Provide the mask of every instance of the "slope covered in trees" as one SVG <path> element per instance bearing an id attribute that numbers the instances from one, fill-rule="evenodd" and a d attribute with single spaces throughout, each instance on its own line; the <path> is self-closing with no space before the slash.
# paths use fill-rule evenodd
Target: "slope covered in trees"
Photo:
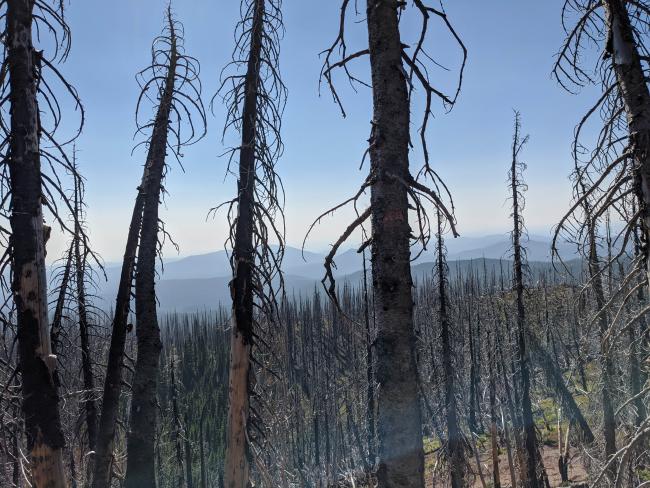
<path id="1" fill-rule="evenodd" d="M 528 238 L 526 196 L 530 185 L 523 117 L 515 111 L 513 135 L 498 165 L 509 233 L 478 246 L 469 242 L 448 253 L 461 229 L 454 194 L 439 176 L 445 165 L 430 133 L 434 116 L 440 120 L 462 100 L 466 64 L 472 60 L 462 34 L 463 18 L 450 18 L 442 3 L 392 0 L 341 1 L 335 10 L 334 40 L 321 54 L 320 82 L 344 117 L 350 113 L 343 81 L 367 102 L 369 121 L 361 167 L 366 177 L 346 200 L 327 203 L 300 237 L 306 247 L 339 210 L 349 219 L 322 255 L 288 247 L 282 179 L 286 90 L 282 68 L 286 14 L 297 6 L 277 0 L 241 0 L 238 20 L 233 21 L 234 46 L 211 45 L 233 53 L 220 75 L 204 74 L 184 46 L 192 38 L 171 4 L 161 3 L 162 32 L 154 37 L 147 66 L 137 73 L 139 96 L 133 101 L 137 146 L 144 151 L 141 179 L 126 183 L 136 190 L 120 263 L 106 267 L 91 245 L 87 182 L 82 175 L 93 155 L 78 149 L 86 115 L 73 81 L 62 74 L 77 24 L 67 21 L 74 4 L 51 0 L 0 0 L 3 45 L 0 96 L 0 290 L 0 488 L 174 488 L 493 487 L 550 488 L 556 486 L 636 488 L 650 485 L 650 342 L 648 293 L 650 222 L 650 55 L 650 2 L 643 0 L 566 0 L 556 14 L 566 35 L 551 73 L 570 94 L 589 86 L 598 100 L 577 122 L 567 168 L 573 193 L 549 243 Z M 186 150 L 209 133 L 200 80 L 208 80 L 215 92 L 210 107 L 224 106 L 222 141 L 237 140 L 224 154 L 235 195 L 210 194 L 220 204 L 204 213 L 228 224 L 223 252 L 173 262 L 162 258 L 165 241 L 177 246 L 162 220 L 162 208 L 183 200 L 168 193 L 168 172 L 176 162 L 182 170 Z M 52 232 L 64 236 L 65 248 L 59 259 L 47 253 Z M 472 141 L 472 134 L 463 134 L 462 153 Z"/>

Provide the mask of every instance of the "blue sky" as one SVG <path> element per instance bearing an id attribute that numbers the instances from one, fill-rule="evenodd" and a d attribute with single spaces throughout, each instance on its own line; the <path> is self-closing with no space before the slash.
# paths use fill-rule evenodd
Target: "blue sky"
<path id="1" fill-rule="evenodd" d="M 570 147 L 574 126 L 595 96 L 592 89 L 575 96 L 565 93 L 549 75 L 563 36 L 560 21 L 561 0 L 547 0 L 543 2 L 456 0 L 446 2 L 446 10 L 470 52 L 463 90 L 456 107 L 448 114 L 438 105 L 427 136 L 432 162 L 453 193 L 456 204 L 459 232 L 468 235 L 507 232 L 509 211 L 505 184 L 511 142 L 513 107 L 522 113 L 524 131 L 532 136 L 522 159 L 528 164 L 527 222 L 532 232 L 546 232 L 569 206 Z M 78 90 L 86 111 L 86 128 L 77 143 L 81 168 L 87 179 L 88 217 L 93 244 L 106 260 L 116 260 L 121 256 L 144 157 L 142 151 L 133 153 L 134 109 L 138 88 L 133 75 L 148 64 L 150 41 L 161 30 L 165 0 L 115 0 L 111 2 L 72 0 L 66 14 L 73 33 L 72 53 L 61 69 Z M 372 96 L 368 89 L 350 90 L 342 77 L 337 78 L 348 116 L 345 120 L 325 89 L 319 98 L 318 81 L 321 62 L 318 55 L 336 36 L 339 11 L 338 2 L 317 0 L 284 0 L 286 34 L 282 42 L 281 71 L 289 92 L 282 130 L 286 149 L 278 167 L 286 189 L 287 238 L 290 245 L 300 244 L 310 222 L 322 211 L 352 194 L 365 176 L 358 168 L 368 138 Z M 185 174 L 175 164 L 166 184 L 169 194 L 162 214 L 183 255 L 207 252 L 222 248 L 226 232 L 224 214 L 205 220 L 210 207 L 234 196 L 234 180 L 225 175 L 226 159 L 218 157 L 233 138 L 221 139 L 224 109 L 217 98 L 214 113 L 209 116 L 207 138 L 184 151 Z M 185 26 L 187 52 L 200 60 L 205 103 L 218 88 L 220 71 L 231 57 L 234 25 L 240 17 L 238 0 L 175 0 L 172 7 Z M 458 66 L 460 54 L 441 26 L 433 23 L 428 51 L 452 70 Z M 319 227 L 307 247 L 323 250 L 346 224 L 351 214 L 342 212 Z M 363 24 L 350 26 L 350 50 L 363 45 L 366 35 Z M 406 18 L 402 26 L 404 42 L 410 43 L 419 34 L 413 18 Z M 441 87 L 451 89 L 453 77 L 439 69 L 431 73 Z M 367 59 L 358 60 L 354 70 L 363 77 L 367 72 Z M 420 113 L 415 105 L 412 130 L 418 130 Z M 411 163 L 419 168 L 421 155 L 414 150 Z M 61 237 L 53 238 L 54 254 L 61 246 Z"/>

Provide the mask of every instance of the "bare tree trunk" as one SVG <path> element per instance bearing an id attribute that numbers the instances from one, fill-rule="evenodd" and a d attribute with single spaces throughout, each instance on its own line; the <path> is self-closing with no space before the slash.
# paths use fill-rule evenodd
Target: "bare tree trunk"
<path id="1" fill-rule="evenodd" d="M 154 278 L 159 226 L 158 211 L 167 148 L 179 159 L 182 147 L 202 138 L 205 134 L 205 113 L 200 97 L 200 86 L 197 82 L 199 67 L 195 59 L 185 54 L 181 46 L 183 41 L 182 27 L 167 8 L 167 27 L 153 42 L 151 64 L 141 72 L 141 90 L 136 109 L 136 122 L 142 99 L 148 97 L 147 91 L 154 87 L 158 88 L 158 104 L 154 120 L 138 127 L 141 132 L 152 130 L 148 141 L 148 153 L 130 224 L 117 294 L 98 436 L 93 488 L 109 488 L 118 411 L 122 380 L 122 370 L 130 308 L 131 293 L 138 254 L 136 312 L 138 323 L 138 362 L 134 381 L 135 423 L 138 427 L 137 435 L 131 435 L 133 458 L 141 456 L 143 470 L 149 470 L 148 478 L 153 472 L 153 449 L 151 445 L 155 431 L 155 388 L 160 341 L 155 306 Z M 127 466 L 127 477 L 137 477 L 138 462 L 134 458 L 130 471 Z M 182 124 L 190 125 L 190 137 L 181 138 L 180 133 Z M 198 116 L 200 125 L 192 121 Z M 183 68 L 177 70 L 179 63 Z"/>
<path id="2" fill-rule="evenodd" d="M 375 415 L 375 381 L 372 334 L 369 312 L 369 299 L 367 279 L 367 271 L 366 254 L 364 248 L 363 253 L 363 288 L 364 310 L 364 317 L 366 332 L 366 368 L 367 390 L 366 418 L 367 430 L 368 459 L 367 463 L 373 470 L 376 460 L 376 447 L 375 438 L 376 434 Z"/>
<path id="3" fill-rule="evenodd" d="M 445 390 L 445 406 L 448 442 L 449 470 L 451 488 L 463 488 L 466 484 L 464 479 L 466 462 L 462 437 L 458 420 L 458 411 L 456 395 L 455 373 L 453 363 L 453 353 L 450 329 L 450 320 L 448 311 L 447 282 L 447 266 L 442 231 L 442 215 L 438 210 L 437 217 L 438 230 L 437 235 L 437 266 L 440 322 L 441 326 L 441 336 L 442 356 Z"/>
<path id="4" fill-rule="evenodd" d="M 155 264 L 157 253 L 159 223 L 158 210 L 165 170 L 165 160 L 168 136 L 170 113 L 173 101 L 178 55 L 173 23 L 169 12 L 168 19 L 170 27 L 169 61 L 165 82 L 160 94 L 159 104 L 149 145 L 149 152 L 146 165 L 150 169 L 144 182 L 144 198 L 135 283 L 137 354 L 133 384 L 131 405 L 130 426 L 127 438 L 127 467 L 125 481 L 125 488 L 156 488 L 155 467 L 155 448 L 157 405 L 156 393 L 159 368 L 159 355 L 162 347 L 156 309 L 155 282 Z"/>
<path id="5" fill-rule="evenodd" d="M 176 466 L 177 471 L 176 484 L 176 488 L 184 488 L 184 483 L 185 479 L 183 467 L 183 460 L 184 462 L 182 441 L 183 431 L 182 424 L 180 418 L 180 412 L 178 402 L 178 393 L 175 376 L 174 365 L 174 360 L 172 356 L 171 363 L 171 370 L 172 406 L 173 439 L 175 444 Z"/>
<path id="6" fill-rule="evenodd" d="M 58 347 L 58 341 L 61 331 L 63 316 L 63 312 L 65 304 L 68 288 L 71 272 L 74 247 L 74 239 L 71 243 L 67 253 L 66 262 L 61 279 L 52 322 L 50 332 L 50 336 L 52 353 L 56 356 Z"/>
<path id="7" fill-rule="evenodd" d="M 511 479 L 511 488 L 517 488 L 517 483 L 516 472 L 514 460 L 512 453 L 512 448 L 510 440 L 510 434 L 506 419 L 504 415 L 503 410 L 500 411 L 502 421 L 503 433 L 506 449 L 508 464 L 509 471 Z"/>
<path id="8" fill-rule="evenodd" d="M 522 472 L 522 483 L 525 488 L 541 488 L 541 478 L 537 474 L 538 464 L 542 461 L 538 458 L 537 441 L 530 394 L 530 358 L 527 350 L 526 333 L 526 317 L 524 303 L 524 291 L 523 262 L 521 238 L 523 232 L 521 210 L 521 186 L 518 153 L 527 139 L 520 136 L 520 124 L 519 115 L 515 114 L 515 133 L 512 148 L 512 163 L 510 172 L 512 196 L 513 220 L 513 266 L 514 276 L 513 283 L 516 294 L 517 316 L 517 355 L 522 398 L 522 416 L 524 436 L 523 440 L 526 454 L 525 468 Z"/>
<path id="9" fill-rule="evenodd" d="M 638 191 L 638 196 L 641 202 L 643 228 L 646 242 L 650 236 L 650 93 L 646 81 L 646 75 L 641 63 L 641 56 L 635 40 L 627 9 L 626 2 L 619 0 L 600 0 L 605 11 L 608 31 L 607 55 L 611 56 L 612 64 L 617 80 L 618 90 L 623 103 L 627 119 L 630 136 L 630 144 L 635 162 L 635 166 L 640 183 Z M 645 257 L 648 277 L 650 277 L 650 251 L 646 246 Z"/>
<path id="10" fill-rule="evenodd" d="M 200 458 L 200 466 L 201 484 L 201 488 L 208 488 L 207 483 L 207 479 L 206 462 L 204 448 L 204 424 L 205 416 L 207 412 L 207 404 L 203 406 L 199 422 L 199 436 Z"/>
<path id="11" fill-rule="evenodd" d="M 366 6 L 373 93 L 373 124 L 370 145 L 372 172 L 377 176 L 371 192 L 372 224 L 372 263 L 373 285 L 376 302 L 377 338 L 376 345 L 378 394 L 377 419 L 379 446 L 378 482 L 380 488 L 424 487 L 424 462 L 421 420 L 414 347 L 412 282 L 410 260 L 407 188 L 398 180 L 407 181 L 409 176 L 409 118 L 410 109 L 402 59 L 402 49 L 398 21 L 398 3 L 388 0 L 369 0 Z"/>
<path id="12" fill-rule="evenodd" d="M 132 215 L 123 259 L 114 315 L 112 325 L 111 339 L 105 378 L 95 460 L 95 468 L 93 478 L 93 488 L 109 488 L 110 484 L 113 453 L 122 383 L 122 369 L 128 328 L 127 324 L 130 307 L 130 303 L 137 248 L 142 224 L 142 210 L 144 198 L 142 191 L 138 191 Z M 145 174 L 142 182 L 147 179 L 149 168 L 145 166 Z"/>
<path id="13" fill-rule="evenodd" d="M 185 451 L 186 475 L 186 480 L 187 488 L 194 488 L 193 480 L 192 467 L 193 463 L 192 458 L 192 448 L 189 435 L 189 428 L 185 433 L 184 445 Z M 185 414 L 185 420 L 186 430 L 189 425 L 189 420 L 187 414 Z"/>
<path id="14" fill-rule="evenodd" d="M 97 407 L 93 397 L 95 389 L 90 348 L 85 283 L 86 256 L 81 253 L 81 230 L 80 225 L 81 203 L 81 191 L 78 181 L 75 185 L 74 199 L 75 223 L 75 235 L 73 240 L 76 277 L 78 319 L 82 360 L 82 370 L 84 389 L 84 397 L 83 402 L 86 419 L 86 423 L 89 451 L 95 451 L 97 438 Z"/>
<path id="15" fill-rule="evenodd" d="M 226 438 L 226 454 L 224 472 L 224 483 L 226 488 L 247 488 L 250 475 L 250 463 L 246 437 L 249 419 L 249 383 L 251 347 L 253 343 L 254 332 L 253 301 L 253 269 L 255 261 L 255 252 L 253 240 L 256 160 L 257 130 L 258 91 L 265 6 L 265 0 L 255 0 L 250 38 L 250 50 L 244 87 L 244 104 L 242 114 L 242 143 L 240 152 L 237 205 L 238 207 L 233 254 L 234 266 L 234 275 L 230 285 L 233 302 L 233 318 L 229 386 L 229 405 Z"/>
<path id="16" fill-rule="evenodd" d="M 615 372 L 608 340 L 606 340 L 609 326 L 608 315 L 604 310 L 606 302 L 599 266 L 595 229 L 596 224 L 592 219 L 590 212 L 586 204 L 586 217 L 589 235 L 589 246 L 588 267 L 596 302 L 596 308 L 599 314 L 598 321 L 599 327 L 600 349 L 599 362 L 600 362 L 603 386 L 602 391 L 603 423 L 603 434 L 605 442 L 605 454 L 608 459 L 616 453 L 616 422 L 613 401 L 613 381 L 615 377 Z M 616 477 L 616 466 L 613 462 L 610 467 L 610 473 L 612 477 Z"/>
<path id="17" fill-rule="evenodd" d="M 17 313 L 18 329 L 19 363 L 22 380 L 23 411 L 31 469 L 31 483 L 34 488 L 62 488 L 66 486 L 63 458 L 64 437 L 60 423 L 58 386 L 55 382 L 56 356 L 52 354 L 49 328 L 45 260 L 46 229 L 43 222 L 40 152 L 40 120 L 37 96 L 41 55 L 32 45 L 33 0 L 6 0 L 6 56 L 9 74 L 11 115 L 8 161 L 11 190 L 11 253 L 13 278 L 12 289 Z"/>
<path id="18" fill-rule="evenodd" d="M 488 328 L 487 338 L 488 340 L 488 357 L 489 379 L 489 391 L 490 413 L 490 429 L 491 443 L 493 486 L 495 488 L 501 488 L 499 460 L 498 433 L 498 420 L 496 410 L 496 387 L 494 369 L 493 345 L 490 340 L 490 333 Z"/>

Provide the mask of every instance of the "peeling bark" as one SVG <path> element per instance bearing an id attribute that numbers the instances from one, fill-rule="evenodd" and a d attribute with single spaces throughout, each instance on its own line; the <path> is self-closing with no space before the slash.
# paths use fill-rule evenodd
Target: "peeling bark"
<path id="1" fill-rule="evenodd" d="M 254 334 L 253 299 L 253 268 L 255 264 L 255 252 L 253 240 L 255 185 L 257 130 L 258 91 L 265 5 L 264 0 L 256 0 L 254 6 L 249 55 L 244 88 L 245 97 L 242 115 L 242 144 L 240 150 L 237 207 L 237 215 L 233 253 L 234 267 L 234 275 L 230 285 L 233 302 L 233 317 L 229 385 L 229 405 L 226 435 L 226 454 L 224 472 L 224 484 L 226 488 L 248 488 L 250 473 L 250 456 L 247 446 L 247 433 L 250 406 L 249 393 L 250 357 Z"/>
<path id="2" fill-rule="evenodd" d="M 11 209 L 12 290 L 16 307 L 18 326 L 19 365 L 22 376 L 22 407 L 25 418 L 25 428 L 31 467 L 31 482 L 34 488 L 64 488 L 66 484 L 63 460 L 64 438 L 60 422 L 58 389 L 55 381 L 56 357 L 52 353 L 49 327 L 45 262 L 45 227 L 43 222 L 40 153 L 40 120 L 37 96 L 40 55 L 32 45 L 33 0 L 8 0 L 6 15 L 6 52 L 10 83 L 11 125 L 8 160 L 12 196 Z"/>

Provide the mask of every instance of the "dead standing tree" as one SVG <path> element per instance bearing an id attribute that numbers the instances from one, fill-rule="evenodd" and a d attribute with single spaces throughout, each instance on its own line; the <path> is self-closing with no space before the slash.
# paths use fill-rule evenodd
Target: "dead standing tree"
<path id="1" fill-rule="evenodd" d="M 262 408 L 252 409 L 251 400 L 263 400 L 260 390 L 263 386 L 252 381 L 254 374 L 251 362 L 255 348 L 265 348 L 264 336 L 270 331 L 262 329 L 274 323 L 277 312 L 277 290 L 282 289 L 281 263 L 284 252 L 283 190 L 275 168 L 283 149 L 280 132 L 281 120 L 286 94 L 279 72 L 279 47 L 283 26 L 280 0 L 243 0 L 241 6 L 241 19 L 236 28 L 236 42 L 232 62 L 226 67 L 220 91 L 229 110 L 224 133 L 233 128 L 241 134 L 241 144 L 229 151 L 229 166 L 239 156 L 237 197 L 226 203 L 231 231 L 226 246 L 232 248 L 231 265 L 234 274 L 230 286 L 232 301 L 232 325 L 229 389 L 229 405 L 226 436 L 226 453 L 223 484 L 228 488 L 246 488 L 250 482 L 254 443 L 263 443 L 263 420 L 253 415 Z M 271 247 L 274 240 L 278 247 Z"/>
<path id="2" fill-rule="evenodd" d="M 85 419 L 87 444 L 85 452 L 95 452 L 97 433 L 97 406 L 94 397 L 95 382 L 91 352 L 91 337 L 90 330 L 93 319 L 103 318 L 103 314 L 92 304 L 92 295 L 88 290 L 95 287 L 96 280 L 104 271 L 98 256 L 89 248 L 86 236 L 85 209 L 85 187 L 84 180 L 79 174 L 75 147 L 73 146 L 71 163 L 76 175 L 70 198 L 72 209 L 69 226 L 75 231 L 71 236 L 70 244 L 62 258 L 63 264 L 54 275 L 53 280 L 58 283 L 55 289 L 56 300 L 51 329 L 52 348 L 55 355 L 62 336 L 73 343 L 72 334 L 78 333 L 81 352 L 81 375 L 83 379 L 81 410 Z M 64 330 L 63 323 L 66 312 L 76 317 L 77 330 Z M 59 361 L 62 368 L 66 366 L 63 361 Z"/>
<path id="3" fill-rule="evenodd" d="M 509 185 L 511 189 L 513 230 L 511 234 L 512 240 L 513 262 L 513 287 L 516 294 L 516 322 L 517 326 L 516 335 L 519 389 L 521 399 L 523 436 L 522 440 L 525 457 L 524 464 L 521 468 L 520 476 L 522 485 L 527 488 L 542 488 L 543 484 L 543 476 L 540 471 L 543 470 L 542 460 L 539 454 L 530 392 L 531 388 L 531 363 L 527 345 L 527 327 L 524 300 L 525 285 L 524 280 L 525 252 L 522 242 L 525 231 L 522 212 L 524 207 L 523 191 L 527 188 L 523 180 L 523 173 L 525 166 L 519 159 L 521 150 L 528 140 L 528 136 L 521 137 L 520 113 L 515 112 L 515 121 L 512 148 L 512 160 L 509 172 Z"/>
<path id="4" fill-rule="evenodd" d="M 182 24 L 174 18 L 169 6 L 166 13 L 166 24 L 161 35 L 153 41 L 151 64 L 138 74 L 144 97 L 151 86 L 156 88 L 158 95 L 155 117 L 144 124 L 138 123 L 138 132 L 152 131 L 145 143 L 148 147 L 147 168 L 140 191 L 144 194 L 140 238 L 136 263 L 135 288 L 136 333 L 137 337 L 137 357 L 132 388 L 130 423 L 127 439 L 127 464 L 125 488 L 155 487 L 155 448 L 157 405 L 156 395 L 161 344 L 156 307 L 155 284 L 155 263 L 167 235 L 159 215 L 159 206 L 165 191 L 163 184 L 168 168 L 166 158 L 168 148 L 180 163 L 181 148 L 197 141 L 205 135 L 205 113 L 202 103 L 198 61 L 184 53 L 184 34 Z M 190 127 L 187 136 L 180 131 L 185 127 Z M 195 118 L 199 123 L 197 132 L 194 125 Z M 139 113 L 141 96 L 135 113 Z"/>
<path id="5" fill-rule="evenodd" d="M 631 274 L 640 269 L 646 277 L 637 287 L 647 286 L 650 225 L 650 96 L 647 73 L 650 63 L 648 54 L 647 33 L 650 26 L 650 3 L 645 0 L 626 1 L 618 0 L 566 0 L 562 18 L 567 36 L 558 56 L 553 73 L 565 89 L 572 92 L 586 85 L 598 85 L 602 94 L 576 127 L 573 155 L 575 164 L 576 187 L 574 203 L 559 224 L 556 237 L 563 231 L 582 244 L 589 259 L 590 284 L 594 291 L 599 309 L 595 318 L 600 323 L 600 337 L 611 338 L 613 324 L 608 323 L 607 314 L 614 297 L 604 300 L 601 274 L 625 253 L 636 229 L 640 228 L 641 256 Z M 608 392 L 611 388 L 611 374 L 604 373 L 605 450 L 608 457 L 606 473 L 618 482 L 622 480 L 623 462 L 616 470 L 616 463 L 625 456 L 626 448 L 616 451 L 615 418 Z M 595 227 L 600 219 L 607 215 L 626 223 L 612 240 L 619 250 L 599 266 L 595 246 Z M 597 115 L 601 118 L 601 128 L 591 148 L 584 141 L 584 129 Z M 612 369 L 610 364 L 611 344 L 603 344 L 605 354 L 601 359 L 604 371 Z M 593 71 L 584 67 L 584 59 L 589 59 L 589 51 L 599 49 Z M 624 297 L 623 305 L 634 296 Z"/>
<path id="6" fill-rule="evenodd" d="M 647 41 L 647 30 L 650 26 L 650 3 L 645 0 L 626 1 L 614 0 L 567 0 L 563 9 L 562 20 L 567 36 L 558 56 L 553 73 L 560 84 L 569 92 L 574 92 L 587 85 L 598 85 L 602 94 L 578 124 L 575 134 L 573 156 L 585 188 L 576 199 L 558 227 L 558 231 L 579 233 L 586 242 L 588 235 L 584 228 L 571 229 L 570 220 L 575 213 L 581 211 L 585 200 L 591 200 L 593 218 L 599 220 L 608 212 L 627 223 L 613 239 L 621 250 L 612 259 L 617 260 L 625 251 L 635 226 L 640 223 L 642 231 L 644 269 L 647 275 L 650 248 L 646 245 L 650 230 L 650 136 L 650 91 L 647 84 L 647 71 L 650 64 Z M 585 128 L 598 115 L 601 120 L 601 128 L 591 149 L 584 139 Z M 594 48 L 600 50 L 593 71 L 582 66 Z"/>
<path id="7" fill-rule="evenodd" d="M 45 272 L 45 246 L 51 229 L 44 224 L 43 206 L 47 208 L 55 221 L 67 232 L 74 233 L 64 222 L 59 212 L 60 204 L 72 211 L 58 175 L 63 169 L 78 177 L 64 151 L 65 142 L 56 141 L 62 113 L 56 97 L 57 83 L 72 99 L 73 106 L 81 109 L 76 92 L 65 80 L 55 64 L 66 59 L 70 46 L 69 29 L 63 17 L 63 3 L 40 0 L 2 0 L 0 4 L 5 25 L 3 33 L 4 54 L 0 78 L 2 118 L 0 122 L 2 137 L 0 147 L 4 154 L 1 174 L 2 182 L 1 217 L 9 221 L 11 230 L 0 226 L 3 240 L 8 239 L 0 265 L 1 274 L 11 265 L 11 288 L 17 316 L 19 356 L 25 425 L 31 468 L 31 484 L 35 487 L 66 487 L 62 455 L 64 440 L 58 408 L 59 399 L 56 378 L 57 359 L 52 351 L 48 319 L 47 286 Z M 35 47 L 32 36 L 32 29 L 48 31 L 53 39 L 48 48 L 49 55 Z M 79 130 L 83 124 L 83 111 Z"/>
<path id="8" fill-rule="evenodd" d="M 373 119 L 368 151 L 371 164 L 370 173 L 356 195 L 321 215 L 312 226 L 319 222 L 323 217 L 348 204 L 356 204 L 366 190 L 370 189 L 370 206 L 358 215 L 333 246 L 325 261 L 326 275 L 323 282 L 330 297 L 336 302 L 335 284 L 332 269 L 338 248 L 370 218 L 372 229 L 371 238 L 362 244 L 362 249 L 371 245 L 373 286 L 377 326 L 376 353 L 376 378 L 379 386 L 377 398 L 377 432 L 379 441 L 377 475 L 380 488 L 411 486 L 424 486 L 424 462 L 419 392 L 414 347 L 412 280 L 410 266 L 410 241 L 412 234 L 408 219 L 409 207 L 415 209 L 418 230 L 416 238 L 425 248 L 432 233 L 424 202 L 428 202 L 441 211 L 456 236 L 454 217 L 445 205 L 438 189 L 442 187 L 449 197 L 449 193 L 430 166 L 426 138 L 426 131 L 434 98 L 439 98 L 449 109 L 453 106 L 460 89 L 466 54 L 464 45 L 450 24 L 444 11 L 430 7 L 420 0 L 415 0 L 413 9 L 421 16 L 421 33 L 412 49 L 402 43 L 399 22 L 407 3 L 393 0 L 367 1 L 366 22 L 368 33 L 368 47 L 351 54 L 347 50 L 345 31 L 351 1 L 342 0 L 338 37 L 326 52 L 322 74 L 344 116 L 342 104 L 332 79 L 333 69 L 342 68 L 351 82 L 371 86 L 373 93 Z M 453 98 L 447 96 L 432 85 L 424 60 L 430 59 L 425 46 L 431 17 L 440 19 L 464 52 L 457 90 Z M 409 164 L 411 98 L 416 87 L 425 94 L 425 107 L 420 135 L 424 157 L 424 167 L 417 176 L 433 179 L 435 191 L 411 175 Z M 348 66 L 351 61 L 367 55 L 370 59 L 371 84 L 364 83 L 352 75 Z"/>
<path id="9" fill-rule="evenodd" d="M 122 368 L 133 279 L 136 274 L 136 305 L 138 356 L 133 388 L 131 427 L 127 442 L 128 456 L 126 486 L 155 486 L 154 456 L 155 416 L 155 390 L 160 343 L 155 306 L 155 259 L 167 233 L 158 217 L 158 206 L 164 191 L 163 182 L 167 170 L 166 161 L 167 150 L 180 162 L 182 148 L 195 142 L 204 136 L 206 119 L 200 96 L 201 90 L 198 61 L 184 52 L 182 24 L 175 19 L 168 7 L 163 33 L 153 40 L 151 64 L 137 75 L 141 90 L 136 107 L 136 121 L 139 133 L 151 133 L 141 144 L 147 145 L 147 158 L 132 215 L 118 290 L 104 390 L 93 482 L 93 488 L 109 488 L 119 402 L 122 384 Z M 156 105 L 155 117 L 145 122 L 139 122 L 141 106 L 145 99 Z M 156 90 L 156 100 L 149 96 L 150 89 Z"/>
<path id="10" fill-rule="evenodd" d="M 453 349 L 451 319 L 449 311 L 449 300 L 447 291 L 448 285 L 447 279 L 448 271 L 443 233 L 443 217 L 438 209 L 437 214 L 437 253 L 436 270 L 438 282 L 439 316 L 441 328 L 442 363 L 444 376 L 445 400 L 445 409 L 447 428 L 447 450 L 450 484 L 451 488 L 462 488 L 466 486 L 465 479 L 465 474 L 467 467 L 467 462 L 465 454 L 465 440 L 463 436 L 458 417 L 456 374 L 454 366 L 454 353 Z"/>
<path id="11" fill-rule="evenodd" d="M 92 307 L 88 302 L 88 297 L 86 285 L 88 279 L 92 279 L 88 261 L 89 256 L 96 258 L 87 247 L 81 238 L 84 233 L 83 227 L 84 219 L 84 186 L 82 178 L 77 178 L 74 190 L 73 206 L 75 213 L 75 232 L 73 243 L 77 314 L 81 351 L 82 372 L 84 392 L 84 398 L 82 402 L 85 417 L 88 451 L 94 452 L 96 447 L 98 419 L 97 405 L 94 398 L 95 380 L 91 355 L 90 332 L 90 316 Z M 76 169 L 76 155 L 73 159 L 73 164 Z"/>

